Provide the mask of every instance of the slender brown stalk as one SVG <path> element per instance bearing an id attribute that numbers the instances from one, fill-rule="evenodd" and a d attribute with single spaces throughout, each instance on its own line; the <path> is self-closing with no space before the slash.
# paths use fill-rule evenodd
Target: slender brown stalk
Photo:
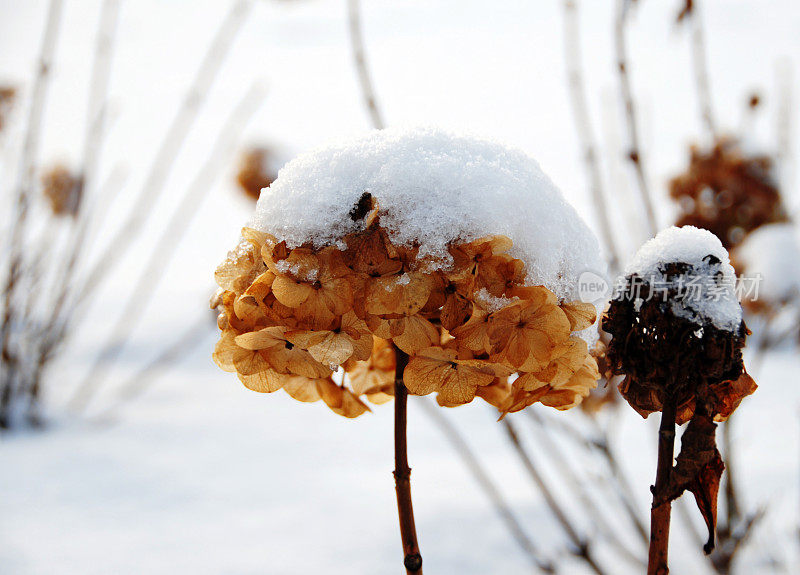
<path id="1" fill-rule="evenodd" d="M 788 58 L 779 60 L 776 71 L 776 82 L 777 102 L 775 118 L 776 126 L 776 135 L 777 161 L 779 170 L 781 190 L 785 204 L 796 204 L 796 191 L 793 186 L 795 171 L 795 157 L 792 136 L 794 132 L 794 97 L 792 68 L 792 63 Z M 797 213 L 792 213 L 793 220 L 797 217 Z"/>
<path id="2" fill-rule="evenodd" d="M 360 14 L 360 0 L 348 0 L 348 11 L 349 33 L 354 61 L 365 107 L 367 108 L 373 127 L 380 130 L 385 126 L 382 115 L 378 107 L 371 78 L 366 60 Z"/>
<path id="3" fill-rule="evenodd" d="M 535 444 L 542 449 L 557 467 L 561 476 L 566 480 L 571 490 L 577 497 L 581 506 L 591 518 L 599 532 L 605 537 L 611 546 L 623 557 L 633 563 L 642 566 L 644 565 L 644 560 L 627 546 L 617 534 L 617 528 L 610 523 L 591 495 L 584 482 L 579 479 L 579 474 L 573 468 L 565 454 L 554 442 L 553 434 L 533 409 L 528 409 L 532 420 L 537 424 L 533 426 L 539 437 L 539 441 Z M 641 552 L 644 546 L 639 546 Z"/>
<path id="4" fill-rule="evenodd" d="M 620 256 L 609 213 L 607 200 L 605 196 L 599 161 L 598 148 L 591 122 L 587 101 L 585 83 L 583 75 L 577 0 L 564 0 L 565 34 L 565 57 L 569 92 L 575 124 L 582 152 L 587 177 L 601 236 L 609 257 L 609 267 L 613 274 L 619 267 Z"/>
<path id="5" fill-rule="evenodd" d="M 600 426 L 591 416 L 586 419 L 592 425 L 594 437 L 587 437 L 573 425 L 568 424 L 568 418 L 558 417 L 549 417 L 545 420 L 543 416 L 534 409 L 528 409 L 523 412 L 538 424 L 543 426 L 554 427 L 564 435 L 571 438 L 579 445 L 591 452 L 600 453 L 613 479 L 617 485 L 613 491 L 617 496 L 645 546 L 648 544 L 649 539 L 646 527 L 639 516 L 639 511 L 631 496 L 634 492 L 624 470 L 621 467 L 607 431 Z"/>
<path id="6" fill-rule="evenodd" d="M 624 106 L 629 145 L 627 156 L 633 165 L 640 195 L 643 203 L 649 233 L 654 236 L 658 229 L 658 225 L 652 196 L 645 170 L 637 122 L 637 113 L 635 101 L 633 96 L 628 66 L 628 55 L 625 31 L 632 0 L 617 0 L 617 5 L 615 23 L 615 48 L 619 83 L 622 100 Z"/>
<path id="7" fill-rule="evenodd" d="M 93 265 L 85 280 L 75 292 L 78 303 L 87 301 L 130 247 L 150 215 L 156 211 L 149 207 L 164 188 L 172 166 L 199 114 L 201 108 L 216 78 L 235 39 L 247 20 L 253 0 L 237 0 L 231 7 L 212 40 L 179 109 L 168 128 L 155 156 L 140 193 L 130 211 L 130 215 L 106 244 L 106 248 Z"/>
<path id="8" fill-rule="evenodd" d="M 703 23 L 698 0 L 694 0 L 694 4 L 691 16 L 691 47 L 692 61 L 701 117 L 705 130 L 712 139 L 716 138 L 717 131 L 712 102 L 706 45 Z"/>
<path id="9" fill-rule="evenodd" d="M 722 575 L 726 575 L 732 572 L 734 561 L 759 522 L 764 517 L 766 510 L 762 507 L 750 515 L 743 521 L 739 529 L 735 530 L 726 537 L 724 541 L 720 541 L 717 547 L 710 557 L 711 562 L 716 571 Z"/>
<path id="10" fill-rule="evenodd" d="M 423 410 L 440 429 L 464 463 L 469 471 L 489 498 L 498 515 L 505 524 L 519 546 L 537 569 L 546 573 L 554 573 L 556 570 L 551 560 L 544 558 L 542 553 L 525 531 L 502 494 L 469 446 L 454 425 L 441 413 L 441 409 L 433 402 L 423 399 L 419 403 Z"/>
<path id="11" fill-rule="evenodd" d="M 9 425 L 11 403 L 14 394 L 12 389 L 17 379 L 17 358 L 12 350 L 11 337 L 16 321 L 15 298 L 20 285 L 20 273 L 23 267 L 24 241 L 31 192 L 34 186 L 37 158 L 45 103 L 62 10 L 62 0 L 51 0 L 47 14 L 47 19 L 41 45 L 37 72 L 33 83 L 32 94 L 20 163 L 20 167 L 16 189 L 9 241 L 10 252 L 8 269 L 2 294 L 3 300 L 2 319 L 0 323 L 0 429 Z"/>
<path id="12" fill-rule="evenodd" d="M 53 291 L 58 294 L 49 308 L 57 311 L 51 315 L 54 323 L 67 297 L 84 243 L 84 239 L 88 231 L 94 204 L 86 200 L 97 185 L 100 162 L 106 132 L 107 102 L 113 59 L 113 50 L 119 12 L 119 0 L 105 0 L 102 5 L 100 14 L 89 88 L 89 96 L 87 108 L 86 131 L 84 138 L 80 176 L 82 188 L 81 210 L 74 220 L 73 232 L 65 254 L 59 254 L 58 261 L 60 268 L 56 275 L 57 289 Z"/>
<path id="13" fill-rule="evenodd" d="M 643 522 L 640 517 L 631 495 L 634 491 L 625 473 L 621 467 L 616 453 L 611 444 L 608 434 L 596 424 L 596 429 L 600 432 L 599 437 L 594 447 L 600 451 L 612 475 L 617 483 L 618 488 L 617 491 L 622 504 L 630 518 L 640 538 L 647 544 L 648 540 L 647 531 Z"/>
<path id="14" fill-rule="evenodd" d="M 215 141 L 208 159 L 197 173 L 171 217 L 157 243 L 158 249 L 154 250 L 135 283 L 131 294 L 113 327 L 108 342 L 96 357 L 87 375 L 79 385 L 70 403 L 72 409 L 83 410 L 102 382 L 109 369 L 120 355 L 142 317 L 144 311 L 174 255 L 183 236 L 223 168 L 242 130 L 263 101 L 265 91 L 255 82 L 233 110 Z"/>
<path id="15" fill-rule="evenodd" d="M 395 467 L 394 473 L 400 529 L 404 558 L 403 563 L 408 574 L 422 575 L 422 559 L 419 549 L 414 518 L 410 481 L 411 470 L 408 464 L 407 451 L 407 404 L 408 392 L 403 382 L 403 373 L 410 357 L 404 352 L 395 346 L 396 360 L 394 412 L 394 433 Z"/>
<path id="16" fill-rule="evenodd" d="M 586 537 L 580 535 L 558 502 L 552 491 L 533 461 L 532 457 L 523 445 L 514 426 L 507 416 L 502 421 L 512 446 L 529 474 L 543 496 L 548 507 L 564 531 L 574 547 L 573 553 L 580 558 L 598 575 L 604 575 L 604 571 L 596 561 L 590 545 Z"/>
<path id="17" fill-rule="evenodd" d="M 109 423 L 125 403 L 138 397 L 142 394 L 154 383 L 157 376 L 167 368 L 184 358 L 190 353 L 195 350 L 201 341 L 211 334 L 217 332 L 216 324 L 209 320 L 209 314 L 208 310 L 203 310 L 202 316 L 195 321 L 172 342 L 165 347 L 161 352 L 118 387 L 115 400 L 93 419 Z"/>
<path id="18" fill-rule="evenodd" d="M 651 529 L 648 568 L 648 575 L 665 575 L 669 574 L 668 561 L 668 553 L 671 507 L 671 502 L 667 500 L 656 504 L 657 501 L 665 499 L 664 495 L 669 483 L 673 466 L 675 434 L 676 404 L 675 397 L 667 396 L 664 402 L 658 436 L 658 458 L 656 479 L 653 489 L 653 506 L 651 510 Z"/>
<path id="19" fill-rule="evenodd" d="M 724 489 L 726 505 L 726 528 L 727 534 L 733 534 L 736 525 L 739 521 L 741 517 L 741 510 L 740 508 L 734 464 L 735 460 L 732 429 L 733 415 L 722 425 L 722 434 L 723 446 L 725 457 L 725 476 Z"/>
<path id="20" fill-rule="evenodd" d="M 42 332 L 34 338 L 37 343 L 33 363 L 35 367 L 29 383 L 27 416 L 29 420 L 37 421 L 42 369 L 48 355 L 49 339 L 66 299 L 75 273 L 91 216 L 91 204 L 87 197 L 97 178 L 104 139 L 108 89 L 111 73 L 114 41 L 119 11 L 119 0 L 104 0 L 101 9 L 91 75 L 81 171 L 79 175 L 81 182 L 81 209 L 72 221 L 73 225 L 66 249 L 51 263 L 47 257 L 41 257 L 42 265 L 52 265 L 58 269 L 54 275 L 54 285 L 51 291 L 56 295 L 47 309 L 48 319 Z M 52 248 L 46 233 L 43 237 L 45 254 Z M 31 290 L 29 298 L 33 300 L 35 291 Z M 37 324 L 33 330 L 42 330 Z"/>

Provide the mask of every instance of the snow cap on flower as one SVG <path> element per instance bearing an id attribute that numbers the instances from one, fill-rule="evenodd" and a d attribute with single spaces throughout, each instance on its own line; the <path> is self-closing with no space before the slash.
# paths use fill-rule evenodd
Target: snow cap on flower
<path id="1" fill-rule="evenodd" d="M 408 134 L 376 132 L 352 145 L 316 152 L 289 165 L 260 197 L 253 227 L 243 228 L 242 241 L 217 270 L 216 279 L 221 289 L 212 301 L 222 334 L 213 357 L 221 368 L 236 373 L 247 388 L 268 394 L 282 389 L 299 401 L 323 401 L 340 416 L 355 417 L 369 410 L 362 398 L 378 405 L 391 399 L 398 374 L 411 394 L 436 394 L 440 405 L 454 407 L 481 397 L 505 414 L 539 402 L 563 410 L 579 404 L 600 377 L 586 339 L 598 316 L 594 305 L 575 300 L 572 286 L 583 268 L 602 269 L 595 238 L 530 158 L 494 144 L 419 130 Z M 406 365 L 397 361 L 401 353 L 409 356 Z"/>
<path id="2" fill-rule="evenodd" d="M 623 397 L 643 416 L 661 410 L 666 396 L 677 397 L 679 423 L 690 419 L 699 404 L 706 413 L 721 420 L 726 419 L 744 397 L 755 391 L 755 384 L 744 371 L 742 351 L 748 331 L 742 319 L 742 309 L 735 296 L 735 276 L 726 251 L 717 237 L 707 231 L 687 226 L 664 230 L 642 247 L 626 269 L 626 276 L 619 286 L 603 321 L 603 329 L 611 335 L 606 356 L 613 372 L 627 376 L 619 386 Z"/>
<path id="3" fill-rule="evenodd" d="M 668 288 L 679 289 L 682 293 L 677 297 L 670 297 L 670 303 L 673 313 L 694 322 L 699 326 L 710 322 L 720 330 L 735 331 L 742 321 L 742 310 L 736 296 L 736 276 L 727 252 L 718 238 L 709 231 L 691 226 L 667 228 L 643 245 L 625 269 L 626 276 L 634 275 L 658 289 Z"/>
<path id="4" fill-rule="evenodd" d="M 381 222 L 394 246 L 418 246 L 419 256 L 430 260 L 433 267 L 445 268 L 454 262 L 447 248 L 455 242 L 465 243 L 484 237 L 502 234 L 513 242 L 508 254 L 525 262 L 528 285 L 544 285 L 560 299 L 577 299 L 574 289 L 578 276 L 586 270 L 601 274 L 606 270 L 595 236 L 534 159 L 523 152 L 490 141 L 455 135 L 436 129 L 392 130 L 373 131 L 357 139 L 311 151 L 291 161 L 279 173 L 279 177 L 261 196 L 250 227 L 271 234 L 292 248 L 308 242 L 317 247 L 339 244 L 345 235 L 363 230 L 366 222 L 350 218 L 350 212 L 365 192 L 378 202 Z"/>

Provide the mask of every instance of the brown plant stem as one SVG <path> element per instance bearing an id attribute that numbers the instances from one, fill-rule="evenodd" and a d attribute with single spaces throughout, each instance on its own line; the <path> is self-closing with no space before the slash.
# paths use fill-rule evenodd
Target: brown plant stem
<path id="1" fill-rule="evenodd" d="M 639 536 L 646 545 L 649 539 L 644 523 L 640 517 L 635 503 L 632 498 L 633 489 L 624 471 L 620 465 L 616 452 L 613 448 L 608 433 L 595 421 L 591 418 L 588 418 L 593 424 L 598 435 L 598 439 L 593 442 L 593 447 L 599 451 L 603 457 L 618 487 L 617 491 L 622 504 L 634 525 Z"/>
<path id="2" fill-rule="evenodd" d="M 221 172 L 241 132 L 263 101 L 265 93 L 257 82 L 252 84 L 234 108 L 217 136 L 208 159 L 199 170 L 184 194 L 157 242 L 159 248 L 153 251 L 135 282 L 130 296 L 113 326 L 111 334 L 92 364 L 88 373 L 78 386 L 69 405 L 75 410 L 83 410 L 104 380 L 113 363 L 118 359 L 142 317 L 168 267 L 193 219 Z"/>
<path id="3" fill-rule="evenodd" d="M 35 423 L 39 420 L 39 408 L 42 366 L 48 342 L 77 270 L 84 238 L 88 230 L 92 204 L 87 201 L 90 190 L 96 185 L 104 139 L 108 91 L 112 66 L 114 40 L 119 12 L 119 0 L 104 0 L 101 8 L 92 66 L 87 113 L 86 130 L 83 147 L 82 167 L 79 173 L 82 199 L 78 199 L 79 213 L 71 220 L 72 226 L 66 248 L 52 263 L 45 257 L 36 260 L 59 270 L 54 275 L 54 285 L 51 291 L 56 295 L 46 309 L 49 316 L 43 330 L 35 335 L 37 346 L 35 350 L 34 369 L 29 382 L 27 416 L 28 420 Z M 42 252 L 44 257 L 52 246 L 48 232 L 42 236 Z M 29 299 L 35 301 L 38 290 L 31 289 Z"/>
<path id="4" fill-rule="evenodd" d="M 609 257 L 609 269 L 614 274 L 619 267 L 620 256 L 611 221 L 601 175 L 597 142 L 592 128 L 586 94 L 581 58 L 577 0 L 564 0 L 565 33 L 565 58 L 567 70 L 568 87 L 576 129 L 582 150 L 584 163 L 601 236 Z"/>
<path id="5" fill-rule="evenodd" d="M 81 180 L 81 198 L 79 202 L 79 212 L 73 220 L 73 225 L 66 249 L 63 253 L 59 253 L 54 265 L 58 270 L 55 276 L 56 289 L 51 290 L 56 294 L 47 309 L 52 311 L 44 333 L 51 332 L 66 301 L 76 273 L 92 217 L 93 205 L 88 199 L 94 189 L 100 190 L 97 184 L 101 155 L 106 134 L 106 122 L 108 103 L 108 93 L 112 69 L 114 45 L 120 6 L 119 0 L 104 0 L 100 14 L 90 80 L 86 125 L 79 176 Z M 41 337 L 41 342 L 47 341 L 48 337 Z"/>
<path id="6" fill-rule="evenodd" d="M 534 542 L 526 533 L 498 488 L 455 426 L 441 412 L 441 408 L 433 402 L 424 399 L 418 402 L 422 409 L 440 429 L 462 460 L 472 475 L 489 498 L 498 515 L 505 524 L 519 546 L 528 557 L 537 569 L 547 573 L 553 573 L 557 571 L 549 559 L 545 558 Z"/>
<path id="7" fill-rule="evenodd" d="M 158 376 L 168 368 L 184 358 L 190 353 L 209 335 L 218 331 L 216 324 L 210 320 L 208 310 L 203 310 L 202 314 L 185 330 L 156 356 L 136 372 L 117 388 L 115 401 L 92 419 L 108 424 L 115 420 L 120 409 L 127 403 L 143 394 L 155 381 Z"/>
<path id="8" fill-rule="evenodd" d="M 0 324 L 0 429 L 10 426 L 10 413 L 14 395 L 13 388 L 17 379 L 18 358 L 12 349 L 12 329 L 16 323 L 15 298 L 21 282 L 20 272 L 24 266 L 23 258 L 26 226 L 31 193 L 35 184 L 36 165 L 45 104 L 62 11 L 62 0 L 51 0 L 48 10 L 32 92 L 14 202 L 14 216 L 11 223 L 9 263 L 2 294 L 3 300 L 2 320 Z"/>
<path id="9" fill-rule="evenodd" d="M 792 69 L 792 61 L 787 58 L 783 58 L 777 63 L 776 76 L 776 99 L 777 103 L 775 118 L 776 132 L 777 162 L 779 170 L 781 189 L 784 203 L 794 207 L 792 218 L 796 220 L 796 191 L 793 186 L 795 171 L 795 159 L 794 148 L 792 138 L 794 131 L 794 97 Z"/>
<path id="10" fill-rule="evenodd" d="M 172 167 L 187 138 L 237 36 L 243 28 L 252 7 L 252 0 L 238 0 L 232 4 L 226 16 L 222 21 L 206 51 L 180 107 L 173 118 L 155 155 L 140 193 L 126 219 L 112 238 L 105 242 L 105 250 L 96 260 L 82 283 L 75 290 L 75 306 L 88 300 L 133 243 L 154 210 L 151 206 L 163 190 Z"/>
<path id="11" fill-rule="evenodd" d="M 575 493 L 582 509 L 585 509 L 598 530 L 618 553 L 627 560 L 639 566 L 644 566 L 643 555 L 635 552 L 628 547 L 617 534 L 617 530 L 606 518 L 604 513 L 596 503 L 585 483 L 580 478 L 581 474 L 572 467 L 565 452 L 554 442 L 553 433 L 532 408 L 525 411 L 530 414 L 531 418 L 536 424 L 533 428 L 538 434 L 540 439 L 537 444 L 557 467 L 561 475 L 566 481 L 571 491 Z M 640 545 L 639 550 L 643 550 L 644 546 Z"/>
<path id="12" fill-rule="evenodd" d="M 599 575 L 605 574 L 594 558 L 591 548 L 587 539 L 579 534 L 555 497 L 550 488 L 534 463 L 530 455 L 522 444 L 514 426 L 506 416 L 502 421 L 513 448 L 544 498 L 548 507 L 565 532 L 570 541 L 574 547 L 573 551 L 575 555 L 585 561 L 592 570 Z"/>
<path id="13" fill-rule="evenodd" d="M 701 117 L 706 131 L 713 140 L 717 133 L 713 110 L 705 38 L 702 17 L 696 0 L 691 15 L 691 47 L 692 61 Z"/>
<path id="14" fill-rule="evenodd" d="M 626 25 L 631 5 L 633 0 L 617 0 L 617 6 L 615 22 L 615 47 L 619 84 L 624 107 L 629 144 L 627 156 L 633 165 L 640 195 L 643 203 L 649 233 L 652 237 L 659 230 L 653 201 L 644 166 L 637 122 L 636 106 L 632 90 L 628 67 L 629 62 L 625 32 Z"/>
<path id="15" fill-rule="evenodd" d="M 741 513 L 736 485 L 734 469 L 734 449 L 732 433 L 732 428 L 733 414 L 729 418 L 722 426 L 723 447 L 725 456 L 725 476 L 724 489 L 726 505 L 726 530 L 728 535 L 733 534 L 736 525 L 741 517 Z"/>
<path id="16" fill-rule="evenodd" d="M 394 475 L 398 509 L 398 514 L 404 557 L 403 561 L 407 574 L 414 575 L 422 575 L 422 559 L 418 544 L 413 509 L 410 481 L 411 470 L 408 464 L 407 451 L 407 404 L 408 392 L 403 381 L 403 373 L 410 357 L 404 352 L 395 346 L 396 362 L 395 378 L 394 421 L 394 434 L 395 466 Z"/>
<path id="17" fill-rule="evenodd" d="M 675 434 L 676 400 L 670 395 L 666 395 L 664 402 L 658 436 L 658 458 L 656 480 L 652 489 L 654 505 L 651 510 L 651 527 L 648 569 L 648 575 L 665 575 L 669 574 L 668 561 L 668 552 L 671 509 L 671 501 L 666 501 L 656 506 L 655 501 L 664 499 L 663 495 L 668 487 L 673 466 Z"/>

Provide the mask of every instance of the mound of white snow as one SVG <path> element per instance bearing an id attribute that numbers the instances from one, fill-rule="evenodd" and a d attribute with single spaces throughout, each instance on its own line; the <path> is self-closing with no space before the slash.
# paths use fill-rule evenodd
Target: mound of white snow
<path id="1" fill-rule="evenodd" d="M 271 234 L 293 247 L 310 241 L 316 247 L 339 244 L 343 236 L 363 228 L 365 221 L 355 221 L 348 215 L 365 192 L 378 202 L 381 225 L 388 230 L 391 240 L 398 245 L 418 244 L 420 256 L 432 257 L 443 268 L 452 262 L 446 246 L 495 234 L 507 235 L 515 245 L 509 254 L 526 262 L 529 285 L 544 285 L 562 299 L 577 299 L 575 284 L 584 270 L 604 274 L 605 268 L 595 236 L 533 159 L 524 153 L 489 141 L 458 136 L 432 129 L 418 129 L 410 131 L 385 130 L 372 132 L 360 138 L 307 153 L 288 163 L 279 173 L 278 179 L 262 192 L 251 227 Z"/>
<path id="2" fill-rule="evenodd" d="M 626 277 L 635 274 L 651 285 L 658 294 L 659 288 L 678 287 L 683 297 L 671 299 L 673 313 L 701 325 L 708 321 L 720 329 L 730 331 L 737 329 L 742 319 L 742 310 L 736 294 L 736 275 L 727 251 L 716 236 L 709 231 L 691 226 L 667 228 L 643 245 L 625 270 Z M 687 263 L 692 267 L 685 275 L 667 278 L 664 266 L 671 263 Z"/>

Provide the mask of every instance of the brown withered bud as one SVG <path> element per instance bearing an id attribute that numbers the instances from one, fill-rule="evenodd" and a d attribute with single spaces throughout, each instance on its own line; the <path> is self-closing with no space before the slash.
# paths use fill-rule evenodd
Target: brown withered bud
<path id="1" fill-rule="evenodd" d="M 270 149 L 263 147 L 256 147 L 245 150 L 242 154 L 240 158 L 238 171 L 236 177 L 237 182 L 241 190 L 249 197 L 257 201 L 262 189 L 270 186 L 277 176 L 277 171 L 273 166 L 273 153 Z"/>
<path id="2" fill-rule="evenodd" d="M 83 189 L 83 178 L 79 175 L 74 174 L 65 166 L 58 164 L 46 170 L 41 177 L 43 192 L 54 215 L 74 217 L 79 213 Z"/>
<path id="3" fill-rule="evenodd" d="M 603 323 L 603 329 L 613 335 L 605 356 L 612 373 L 626 376 L 620 386 L 620 393 L 636 411 L 644 416 L 662 410 L 666 395 L 674 395 L 678 409 L 676 423 L 685 423 L 693 416 L 697 402 L 702 402 L 705 412 L 727 418 L 731 409 L 719 398 L 744 372 L 742 356 L 747 330 L 743 321 L 734 331 L 722 330 L 709 321 L 699 325 L 695 321 L 676 315 L 668 301 L 683 296 L 675 284 L 665 289 L 634 275 L 627 278 L 628 292 L 637 291 L 638 298 L 622 297 L 612 301 Z M 686 263 L 665 264 L 665 273 L 675 272 L 680 275 L 692 274 Z"/>
<path id="4" fill-rule="evenodd" d="M 728 250 L 740 243 L 749 232 L 765 224 L 786 221 L 787 217 L 776 181 L 771 175 L 772 159 L 767 156 L 745 154 L 735 140 L 719 139 L 709 151 L 704 151 L 695 146 L 691 148 L 690 164 L 684 173 L 672 179 L 669 184 L 671 197 L 678 203 L 681 213 L 676 223 L 677 227 L 689 225 L 709 230 L 719 238 Z"/>
<path id="5" fill-rule="evenodd" d="M 721 242 L 708 231 L 688 227 L 666 229 L 641 249 L 617 290 L 603 321 L 603 329 L 612 336 L 605 355 L 612 373 L 625 376 L 619 388 L 624 399 L 644 418 L 654 412 L 663 412 L 659 448 L 659 472 L 653 492 L 654 521 L 660 507 L 679 497 L 686 490 L 694 493 L 709 530 L 709 539 L 704 548 L 707 553 L 713 548 L 716 519 L 716 501 L 723 464 L 714 439 L 716 423 L 727 419 L 746 396 L 754 392 L 757 386 L 746 372 L 742 360 L 742 351 L 748 331 L 741 317 L 741 307 L 735 297 L 735 274 Z M 676 466 L 672 467 L 671 443 L 663 459 L 661 442 L 667 439 L 663 432 L 687 421 L 689 425 L 682 439 Z M 662 464 L 672 472 L 662 476 Z"/>

